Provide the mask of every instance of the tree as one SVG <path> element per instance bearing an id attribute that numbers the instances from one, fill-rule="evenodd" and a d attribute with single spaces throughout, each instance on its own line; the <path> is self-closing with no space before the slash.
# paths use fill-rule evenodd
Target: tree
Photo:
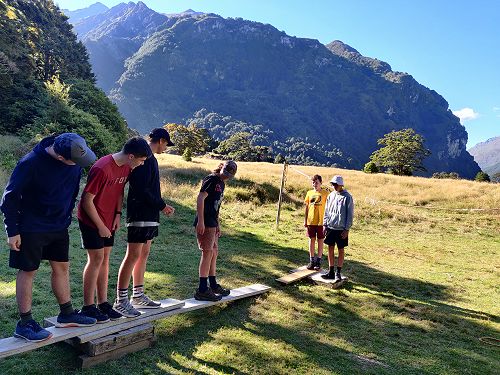
<path id="1" fill-rule="evenodd" d="M 488 174 L 482 171 L 481 171 L 477 173 L 475 177 L 475 181 L 482 182 L 490 182 L 490 178 Z"/>
<path id="2" fill-rule="evenodd" d="M 192 161 L 192 152 L 190 147 L 187 147 L 182 155 L 182 158 L 186 161 Z"/>
<path id="3" fill-rule="evenodd" d="M 269 154 L 269 148 L 266 146 L 254 146 L 251 142 L 251 134 L 247 132 L 237 132 L 227 139 L 222 141 L 214 151 L 219 154 L 238 161 L 271 161 Z"/>
<path id="4" fill-rule="evenodd" d="M 422 163 L 424 158 L 430 155 L 430 151 L 424 147 L 424 138 L 420 135 L 415 133 L 414 129 L 408 128 L 386 134 L 384 137 L 378 140 L 378 144 L 384 146 L 373 152 L 370 158 L 377 166 L 385 167 L 387 170 L 396 175 L 411 175 L 414 171 L 419 170 L 426 171 Z"/>
<path id="5" fill-rule="evenodd" d="M 278 153 L 275 158 L 274 161 L 275 164 L 283 164 L 285 161 L 285 159 L 281 153 Z"/>
<path id="6" fill-rule="evenodd" d="M 366 173 L 371 173 L 369 174 L 375 173 L 379 173 L 379 169 L 377 165 L 372 161 L 369 161 L 369 162 L 365 164 L 363 171 Z"/>
<path id="7" fill-rule="evenodd" d="M 187 126 L 173 123 L 169 123 L 164 126 L 168 131 L 172 141 L 175 145 L 174 148 L 178 153 L 182 155 L 188 147 L 192 150 L 196 150 L 195 154 L 202 154 L 210 150 L 213 140 L 207 129 L 197 127 L 194 123 Z"/>

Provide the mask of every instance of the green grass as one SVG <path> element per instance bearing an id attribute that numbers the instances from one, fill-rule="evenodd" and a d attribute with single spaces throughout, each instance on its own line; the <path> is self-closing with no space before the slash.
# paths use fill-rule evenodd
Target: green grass
<path id="1" fill-rule="evenodd" d="M 233 288 L 260 282 L 273 287 L 269 294 L 165 319 L 154 323 L 158 340 L 154 347 L 84 371 L 73 368 L 77 352 L 65 344 L 58 344 L 0 361 L 0 374 L 46 373 L 48 368 L 57 373 L 149 374 L 153 373 L 204 374 L 495 374 L 500 370 L 500 350 L 478 340 L 485 336 L 500 338 L 499 274 L 500 228 L 498 212 L 466 212 L 371 204 L 364 201 L 365 195 L 387 201 L 387 192 L 376 184 L 389 185 L 396 203 L 431 204 L 449 208 L 471 206 L 477 198 L 468 201 L 452 188 L 457 182 L 386 176 L 369 176 L 350 171 L 342 171 L 356 200 L 356 221 L 352 230 L 344 269 L 350 280 L 344 289 L 332 290 L 303 281 L 286 287 L 276 283 L 274 279 L 307 262 L 307 244 L 303 227 L 301 196 L 309 186 L 303 176 L 288 173 L 287 198 L 282 211 L 280 229 L 274 227 L 276 206 L 274 199 L 279 186 L 280 166 L 242 163 L 239 168 L 239 179 L 229 184 L 222 211 L 223 235 L 220 242 L 219 275 L 222 284 Z M 154 243 L 146 276 L 146 287 L 151 297 L 184 299 L 191 296 L 196 286 L 199 256 L 191 223 L 199 180 L 217 161 L 200 159 L 188 164 L 177 157 L 166 156 L 162 161 L 163 192 L 177 210 L 173 218 L 163 218 L 159 237 Z M 3 336 L 11 335 L 17 319 L 14 284 L 15 272 L 8 268 L 8 251 L 0 252 L 0 331 Z M 57 305 L 50 291 L 49 268 L 44 263 L 36 279 L 33 310 L 38 320 L 57 314 Z M 71 264 L 72 295 L 76 305 L 82 303 L 81 274 L 86 259 L 84 251 L 80 249 L 78 228 L 72 223 Z M 116 274 L 125 249 L 125 232 L 121 231 L 112 254 L 110 277 L 110 299 L 116 283 Z M 498 202 L 500 190 L 497 185 L 472 183 L 471 194 L 480 189 L 482 202 Z M 422 191 L 439 187 L 448 194 L 435 193 L 413 198 L 408 189 Z M 339 170 L 319 169 L 325 179 Z M 300 168 L 311 176 L 317 168 Z"/>

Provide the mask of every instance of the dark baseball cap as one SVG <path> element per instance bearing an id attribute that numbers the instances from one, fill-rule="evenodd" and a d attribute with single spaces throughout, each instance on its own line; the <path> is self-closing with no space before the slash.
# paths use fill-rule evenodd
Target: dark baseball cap
<path id="1" fill-rule="evenodd" d="M 221 172 L 221 174 L 227 177 L 232 178 L 234 177 L 237 171 L 237 164 L 232 160 L 228 160 L 230 161 L 226 161 L 223 166 Z"/>
<path id="2" fill-rule="evenodd" d="M 164 139 L 167 141 L 167 145 L 170 146 L 174 146 L 174 143 L 171 141 L 170 136 L 168 132 L 165 128 L 156 128 L 152 130 L 149 135 L 150 138 L 159 139 Z"/>
<path id="3" fill-rule="evenodd" d="M 81 167 L 84 168 L 92 164 L 96 159 L 96 155 L 87 145 L 84 139 L 79 135 L 75 133 L 64 133 L 54 138 L 53 146 L 54 152 L 68 160 L 72 161 Z"/>

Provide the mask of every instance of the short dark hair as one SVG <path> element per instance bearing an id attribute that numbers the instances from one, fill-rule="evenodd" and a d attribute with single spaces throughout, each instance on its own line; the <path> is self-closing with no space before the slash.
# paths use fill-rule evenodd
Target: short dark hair
<path id="1" fill-rule="evenodd" d="M 129 139 L 124 145 L 122 149 L 122 152 L 128 155 L 131 154 L 137 157 L 151 157 L 152 153 L 151 149 L 148 143 L 141 137 L 137 136 Z"/>
<path id="2" fill-rule="evenodd" d="M 311 181 L 319 180 L 320 183 L 322 183 L 322 177 L 319 175 L 318 174 L 314 175 L 311 179 Z"/>

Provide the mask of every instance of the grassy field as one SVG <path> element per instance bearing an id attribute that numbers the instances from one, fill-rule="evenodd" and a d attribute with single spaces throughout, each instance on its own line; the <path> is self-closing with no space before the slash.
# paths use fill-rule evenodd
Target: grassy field
<path id="1" fill-rule="evenodd" d="M 54 373 L 159 374 L 453 374 L 498 374 L 500 370 L 500 348 L 480 342 L 481 337 L 500 338 L 500 274 L 500 185 L 457 180 L 441 180 L 385 175 L 368 175 L 361 172 L 325 168 L 292 166 L 288 171 L 285 200 L 278 231 L 274 223 L 282 166 L 262 163 L 239 163 L 238 177 L 228 185 L 221 213 L 223 222 L 218 275 L 223 284 L 232 288 L 260 282 L 274 288 L 266 295 L 162 320 L 155 323 L 158 341 L 155 347 L 85 371 L 74 370 L 75 351 L 62 343 L 0 361 L 0 374 L 46 373 L 50 367 Z M 161 155 L 160 159 L 163 195 L 176 209 L 175 217 L 163 219 L 159 237 L 154 243 L 146 279 L 146 287 L 151 297 L 184 299 L 191 296 L 197 284 L 198 253 L 192 226 L 196 196 L 201 178 L 218 165 L 216 160 L 196 159 L 189 164 L 177 156 Z M 307 242 L 303 226 L 303 198 L 310 187 L 309 180 L 297 171 L 309 175 L 320 173 L 327 182 L 334 174 L 341 173 L 356 202 L 354 226 L 351 231 L 344 269 L 351 281 L 341 290 L 328 289 L 305 281 L 286 286 L 275 283 L 276 278 L 307 262 Z M 0 335 L 11 336 L 17 320 L 15 297 L 15 272 L 8 268 L 8 252 L 0 252 Z M 57 306 L 48 282 L 49 268 L 45 263 L 40 269 L 34 289 L 34 314 L 37 320 L 57 314 Z M 85 252 L 79 248 L 79 232 L 73 222 L 71 257 L 72 296 L 76 306 L 82 303 L 81 273 L 86 260 Z M 115 288 L 117 270 L 125 250 L 125 232 L 121 231 L 112 255 L 110 277 L 110 292 Z"/>

